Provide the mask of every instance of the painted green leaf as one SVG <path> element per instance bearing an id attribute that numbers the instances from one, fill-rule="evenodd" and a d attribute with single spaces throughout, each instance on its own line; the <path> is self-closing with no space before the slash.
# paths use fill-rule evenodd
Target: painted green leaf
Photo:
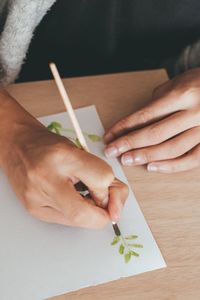
<path id="1" fill-rule="evenodd" d="M 57 129 L 62 129 L 62 127 L 61 123 L 54 121 L 52 123 L 54 127 L 59 128 Z"/>
<path id="2" fill-rule="evenodd" d="M 56 121 L 52 122 L 47 126 L 48 130 L 49 130 L 56 133 L 60 135 L 60 130 L 62 129 L 62 125 L 58 122 L 54 122 Z"/>
<path id="3" fill-rule="evenodd" d="M 80 143 L 78 138 L 76 138 L 75 141 L 76 146 L 81 149 L 82 149 L 82 147 Z"/>
<path id="4" fill-rule="evenodd" d="M 120 236 L 115 236 L 111 244 L 112 245 L 114 245 L 118 243 L 120 239 Z"/>
<path id="5" fill-rule="evenodd" d="M 128 263 L 130 261 L 131 257 L 131 252 L 129 252 L 124 255 L 125 263 Z"/>
<path id="6" fill-rule="evenodd" d="M 62 132 L 63 131 L 70 133 L 75 134 L 75 130 L 70 128 L 62 128 Z"/>
<path id="7" fill-rule="evenodd" d="M 49 128 L 53 128 L 62 129 L 62 125 L 58 122 L 52 121 L 54 122 L 52 122 L 46 127 Z"/>
<path id="8" fill-rule="evenodd" d="M 125 248 L 123 244 L 121 244 L 119 248 L 119 252 L 122 256 L 124 254 L 124 250 Z"/>
<path id="9" fill-rule="evenodd" d="M 139 254 L 137 252 L 133 251 L 129 252 L 131 253 L 131 255 L 138 257 L 139 257 Z"/>
<path id="10" fill-rule="evenodd" d="M 55 127 L 53 130 L 54 130 L 56 134 L 61 135 L 60 130 L 59 129 Z"/>
<path id="11" fill-rule="evenodd" d="M 93 142 L 98 142 L 102 140 L 103 139 L 99 136 L 94 134 L 87 134 L 88 138 Z"/>
<path id="12" fill-rule="evenodd" d="M 47 127 L 47 129 L 51 131 L 53 129 L 53 125 L 51 124 L 50 123 Z"/>
<path id="13" fill-rule="evenodd" d="M 133 240 L 138 238 L 138 236 L 136 235 L 128 235 L 130 236 L 126 236 L 125 239 L 128 240 Z"/>
<path id="14" fill-rule="evenodd" d="M 141 244 L 128 244 L 129 247 L 138 248 L 143 248 L 143 245 Z"/>

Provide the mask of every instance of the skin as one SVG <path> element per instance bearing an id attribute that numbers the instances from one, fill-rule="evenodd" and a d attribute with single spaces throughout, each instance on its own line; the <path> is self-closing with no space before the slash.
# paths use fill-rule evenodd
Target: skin
<path id="1" fill-rule="evenodd" d="M 116 157 L 120 156 L 122 164 L 126 166 L 147 165 L 147 170 L 151 172 L 171 173 L 189 170 L 200 166 L 200 69 L 196 68 L 182 74 L 158 87 L 153 93 L 152 98 L 152 102 L 140 110 L 126 117 L 115 124 L 107 131 L 104 137 L 106 145 L 105 151 L 106 157 Z"/>
<path id="2" fill-rule="evenodd" d="M 111 167 L 103 161 L 95 156 L 77 148 L 66 138 L 48 131 L 44 126 L 28 113 L 4 90 L 0 90 L 0 128 L 1 132 L 0 137 L 0 166 L 6 174 L 16 194 L 31 215 L 45 222 L 61 224 L 69 226 L 97 229 L 103 228 L 111 220 L 118 221 L 120 216 L 121 211 L 128 195 L 128 189 L 126 185 L 115 178 Z M 73 186 L 80 181 L 85 184 L 88 188 L 92 196 L 89 200 L 83 199 Z"/>

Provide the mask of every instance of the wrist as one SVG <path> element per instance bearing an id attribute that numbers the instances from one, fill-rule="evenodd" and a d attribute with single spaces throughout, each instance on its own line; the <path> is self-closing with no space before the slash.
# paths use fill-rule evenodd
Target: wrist
<path id="1" fill-rule="evenodd" d="M 41 124 L 24 109 L 20 106 L 18 102 L 14 99 L 4 90 L 0 90 L 0 167 L 4 167 L 7 161 L 13 157 L 13 154 L 17 146 L 20 142 L 21 138 L 20 137 L 29 129 L 35 125 L 38 127 L 43 127 L 43 125 Z M 11 154 L 12 151 L 12 156 Z"/>

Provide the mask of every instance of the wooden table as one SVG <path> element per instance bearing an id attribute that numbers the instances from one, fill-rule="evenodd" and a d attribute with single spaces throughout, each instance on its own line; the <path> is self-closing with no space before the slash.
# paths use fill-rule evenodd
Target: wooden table
<path id="1" fill-rule="evenodd" d="M 134 299 L 139 300 L 146 299 L 159 300 L 166 299 L 195 300 L 200 299 L 200 169 L 179 174 L 168 175 L 164 174 L 149 174 L 144 167 L 135 167 L 133 168 L 125 168 L 125 172 L 134 191 L 137 199 L 167 263 L 167 268 L 120 280 L 94 287 L 88 288 L 51 299 L 64 300 L 68 299 L 75 300 L 130 300 Z M 149 101 L 153 88 L 168 79 L 164 70 L 156 71 L 141 72 L 70 79 L 65 80 L 66 87 L 75 107 L 85 106 L 94 103 L 106 128 L 122 117 L 137 109 Z M 63 111 L 64 107 L 61 101 L 54 83 L 49 81 L 12 85 L 8 89 L 26 109 L 36 116 L 40 116 Z"/>

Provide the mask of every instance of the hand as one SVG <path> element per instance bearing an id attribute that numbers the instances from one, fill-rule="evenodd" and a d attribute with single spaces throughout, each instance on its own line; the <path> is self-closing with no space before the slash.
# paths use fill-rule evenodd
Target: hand
<path id="1" fill-rule="evenodd" d="M 107 145 L 105 149 L 105 154 L 109 157 L 116 157 L 121 155 L 121 161 L 123 165 L 130 166 L 147 164 L 148 171 L 168 173 L 178 172 L 188 170 L 200 166 L 200 69 L 198 68 L 187 72 L 173 79 L 168 81 L 156 89 L 153 94 L 153 101 L 149 105 L 116 123 L 105 135 L 105 141 Z"/>
<path id="2" fill-rule="evenodd" d="M 8 104 L 0 106 L 0 115 L 5 116 L 7 110 L 7 117 L 4 117 L 4 123 L 0 124 L 0 128 L 4 128 L 0 140 L 0 144 L 5 146 L 1 152 L 1 165 L 8 177 L 13 188 L 17 195 L 31 215 L 44 221 L 54 223 L 87 228 L 101 228 L 105 226 L 110 219 L 118 220 L 122 208 L 127 196 L 127 186 L 121 182 L 115 179 L 111 168 L 105 162 L 91 154 L 77 148 L 69 141 L 64 137 L 55 134 L 50 132 L 40 123 L 20 107 L 15 101 L 4 94 L 4 102 Z M 93 198 L 89 200 L 84 199 L 76 190 L 74 186 L 79 181 L 83 182 L 89 189 Z M 5 131 L 9 127 L 6 136 Z"/>

